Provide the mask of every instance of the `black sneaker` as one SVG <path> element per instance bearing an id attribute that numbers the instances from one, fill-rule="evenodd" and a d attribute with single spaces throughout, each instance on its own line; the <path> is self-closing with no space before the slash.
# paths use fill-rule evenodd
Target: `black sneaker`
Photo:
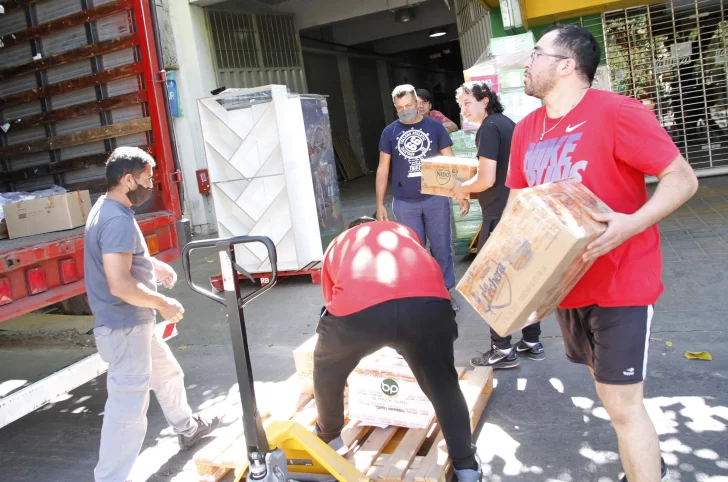
<path id="1" fill-rule="evenodd" d="M 539 342 L 533 343 L 526 342 L 522 339 L 515 345 L 516 351 L 520 354 L 525 354 L 529 358 L 533 360 L 541 360 L 545 359 L 545 353 L 543 345 Z"/>
<path id="2" fill-rule="evenodd" d="M 668 479 L 668 469 L 665 463 L 664 459 L 661 458 L 661 481 L 667 481 Z M 623 475 L 621 479 L 619 479 L 619 482 L 628 482 L 627 479 L 626 475 Z"/>
<path id="3" fill-rule="evenodd" d="M 509 350 L 502 350 L 493 345 L 491 350 L 479 357 L 471 358 L 471 365 L 474 367 L 492 367 L 493 369 L 510 368 L 518 367 L 519 363 L 518 356 L 516 350 L 512 348 Z"/>
<path id="4" fill-rule="evenodd" d="M 178 434 L 179 447 L 184 451 L 189 450 L 196 446 L 202 438 L 208 435 L 216 429 L 219 424 L 219 418 L 215 417 L 210 420 L 205 420 L 200 416 L 199 415 L 192 417 L 198 422 L 198 427 L 195 433 L 189 436 Z"/>

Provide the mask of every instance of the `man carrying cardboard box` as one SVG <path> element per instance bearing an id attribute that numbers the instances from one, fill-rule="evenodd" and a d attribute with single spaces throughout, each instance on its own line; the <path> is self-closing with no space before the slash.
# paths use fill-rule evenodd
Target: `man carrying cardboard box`
<path id="1" fill-rule="evenodd" d="M 445 128 L 439 121 L 418 113 L 418 99 L 414 87 L 410 85 L 400 85 L 393 90 L 392 97 L 399 118 L 383 130 L 379 144 L 380 158 L 376 176 L 377 220 L 382 221 L 389 220 L 384 202 L 391 165 L 394 201 L 392 208 L 397 221 L 412 229 L 424 245 L 429 241 L 432 254 L 440 266 L 447 289 L 451 290 L 455 285 L 454 265 L 451 245 L 450 202 L 447 197 L 421 194 L 421 160 L 440 154 L 453 157 L 452 142 Z M 467 214 L 470 205 L 464 201 L 461 206 L 462 215 Z M 453 310 L 459 311 L 457 303 L 451 298 Z"/>
<path id="2" fill-rule="evenodd" d="M 586 364 L 596 381 L 596 390 L 615 428 L 625 474 L 620 481 L 655 482 L 667 476 L 667 469 L 660 457 L 658 436 L 643 404 L 643 393 L 653 307 L 663 290 L 659 231 L 656 224 L 676 210 L 696 192 L 698 184 L 695 174 L 654 115 L 637 100 L 609 92 L 589 89 L 600 61 L 600 46 L 588 29 L 572 25 L 555 25 L 544 33 L 525 66 L 525 92 L 546 103 L 518 123 L 513 134 L 509 171 L 506 182 L 512 200 L 519 189 L 573 177 L 579 180 L 615 212 L 607 214 L 593 214 L 593 219 L 607 224 L 607 230 L 588 246 L 583 258 L 596 261 L 562 302 L 556 314 L 563 336 L 567 356 L 572 362 Z M 651 199 L 645 186 L 645 175 L 655 176 L 660 180 Z"/>
<path id="3" fill-rule="evenodd" d="M 460 389 L 454 361 L 454 343 L 457 337 L 457 326 L 440 268 L 435 260 L 422 246 L 422 242 L 415 232 L 404 225 L 389 221 L 377 222 L 372 218 L 360 218 L 352 223 L 346 231 L 333 240 L 325 253 L 321 273 L 325 306 L 316 330 L 318 338 L 314 351 L 313 382 L 318 414 L 316 434 L 341 454 L 346 450 L 340 435 L 344 425 L 344 390 L 347 379 L 363 358 L 386 346 L 394 348 L 405 359 L 423 392 L 432 403 L 458 478 L 462 482 L 477 482 L 482 474 L 475 455 L 466 401 Z"/>
<path id="4" fill-rule="evenodd" d="M 477 174 L 471 179 L 455 187 L 452 192 L 452 196 L 459 200 L 467 199 L 469 193 L 476 192 L 481 206 L 483 220 L 478 240 L 478 251 L 480 251 L 499 222 L 507 202 L 509 190 L 505 184 L 508 168 L 512 137 L 515 123 L 503 114 L 504 109 L 495 92 L 490 89 L 485 81 L 473 81 L 464 84 L 457 90 L 456 96 L 464 117 L 469 122 L 479 126 L 476 136 L 476 142 L 479 167 Z M 502 337 L 491 328 L 491 349 L 481 356 L 471 359 L 472 366 L 490 366 L 495 369 L 519 366 L 518 353 L 535 360 L 544 360 L 545 352 L 539 338 L 541 333 L 540 322 L 522 328 L 522 339 L 516 344 L 515 348 L 511 346 L 511 335 Z"/>

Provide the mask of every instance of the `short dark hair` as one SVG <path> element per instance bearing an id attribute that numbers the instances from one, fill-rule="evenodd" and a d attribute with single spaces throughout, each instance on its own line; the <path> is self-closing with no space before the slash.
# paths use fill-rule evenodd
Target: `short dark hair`
<path id="1" fill-rule="evenodd" d="M 460 88 L 457 89 L 456 96 L 458 97 L 463 94 L 469 94 L 474 96 L 477 101 L 481 101 L 486 98 L 488 99 L 488 103 L 486 107 L 486 111 L 488 115 L 495 113 L 501 113 L 505 110 L 498 97 L 497 94 L 490 89 L 485 81 L 480 80 L 478 81 L 472 81 L 462 84 Z"/>
<path id="2" fill-rule="evenodd" d="M 361 216 L 353 221 L 349 224 L 347 229 L 350 229 L 357 226 L 370 222 L 375 222 L 376 220 L 375 218 L 367 216 Z"/>
<path id="3" fill-rule="evenodd" d="M 424 89 L 416 89 L 416 94 L 418 98 L 430 103 L 431 104 L 433 104 L 432 96 L 428 90 Z"/>
<path id="4" fill-rule="evenodd" d="M 116 187 L 124 176 L 127 174 L 135 175 L 143 171 L 148 165 L 154 168 L 156 164 L 152 156 L 140 148 L 125 146 L 116 148 L 110 155 L 106 163 L 106 178 L 109 189 Z"/>
<path id="5" fill-rule="evenodd" d="M 587 29 L 581 26 L 573 25 L 554 24 L 547 29 L 544 34 L 554 31 L 558 32 L 553 45 L 560 50 L 560 54 L 568 56 L 574 59 L 576 63 L 576 71 L 580 73 L 585 80 L 591 85 L 594 79 L 601 57 L 601 49 L 593 34 Z"/>
<path id="6" fill-rule="evenodd" d="M 394 103 L 396 99 L 401 98 L 408 94 L 411 94 L 416 102 L 417 98 L 418 98 L 416 90 L 412 85 L 408 84 L 404 84 L 396 87 L 392 92 L 392 99 Z"/>

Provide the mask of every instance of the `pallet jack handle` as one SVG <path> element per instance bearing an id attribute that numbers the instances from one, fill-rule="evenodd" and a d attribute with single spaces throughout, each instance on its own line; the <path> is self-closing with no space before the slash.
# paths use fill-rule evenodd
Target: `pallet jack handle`
<path id="1" fill-rule="evenodd" d="M 277 258 L 277 252 L 274 244 L 270 238 L 263 236 L 236 236 L 238 237 L 221 238 L 193 241 L 185 245 L 182 252 L 182 263 L 188 285 L 193 291 L 221 304 L 227 305 L 225 298 L 197 285 L 192 281 L 190 257 L 192 251 L 197 249 L 217 247 L 219 252 L 225 291 L 229 291 L 233 283 L 237 285 L 237 278 L 230 267 L 234 267 L 236 271 L 254 282 L 254 277 L 235 262 L 234 249 L 235 244 L 262 243 L 266 247 L 271 267 L 271 279 L 266 285 L 242 298 L 239 303 L 241 308 L 276 285 L 278 279 Z M 225 275 L 233 275 L 231 278 Z"/>
<path id="2" fill-rule="evenodd" d="M 248 455 L 251 479 L 261 480 L 267 475 L 266 455 L 271 451 L 255 398 L 254 383 L 243 310 L 248 303 L 272 288 L 278 281 L 277 256 L 275 245 L 270 238 L 263 236 L 237 236 L 233 237 L 193 241 L 184 246 L 182 253 L 182 263 L 188 285 L 195 292 L 226 306 L 227 310 L 235 365 L 243 413 L 243 426 Z M 241 292 L 239 273 L 252 280 L 252 276 L 235 262 L 235 244 L 261 243 L 266 247 L 271 267 L 271 277 L 269 283 L 256 290 L 243 296 Z M 216 248 L 220 260 L 225 296 L 220 296 L 195 284 L 192 279 L 190 256 L 193 249 Z"/>

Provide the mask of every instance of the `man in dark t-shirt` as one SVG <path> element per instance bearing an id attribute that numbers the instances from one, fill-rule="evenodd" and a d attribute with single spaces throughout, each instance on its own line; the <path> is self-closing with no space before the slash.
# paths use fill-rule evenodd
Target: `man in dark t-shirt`
<path id="1" fill-rule="evenodd" d="M 418 112 L 416 91 L 412 85 L 403 85 L 395 88 L 392 97 L 399 118 L 383 130 L 379 145 L 380 157 L 376 180 L 377 220 L 382 221 L 389 220 L 384 201 L 391 165 L 394 202 L 392 208 L 397 221 L 413 230 L 425 246 L 428 240 L 432 254 L 440 266 L 447 289 L 451 290 L 455 284 L 454 267 L 451 242 L 450 201 L 447 197 L 421 194 L 421 160 L 439 155 L 453 156 L 452 141 L 443 125 L 435 119 L 424 116 Z M 468 204 L 464 200 L 461 204 L 461 215 L 467 214 Z M 459 309 L 455 301 L 451 299 L 454 311 Z"/>
<path id="2" fill-rule="evenodd" d="M 480 124 L 476 137 L 477 152 L 479 167 L 477 175 L 454 189 L 452 196 L 459 200 L 465 199 L 469 193 L 477 192 L 483 215 L 483 221 L 478 241 L 478 252 L 482 248 L 497 225 L 506 206 L 510 189 L 505 185 L 508 169 L 512 136 L 516 124 L 502 113 L 504 109 L 494 92 L 483 81 L 474 81 L 463 84 L 458 90 L 456 96 L 464 117 L 471 123 Z M 528 326 L 522 330 L 522 339 L 516 344 L 515 348 L 511 346 L 511 336 L 501 337 L 491 328 L 491 349 L 482 355 L 471 360 L 472 366 L 490 366 L 495 369 L 516 367 L 519 363 L 518 352 L 532 359 L 540 360 L 545 358 L 544 348 L 539 340 L 541 331 L 539 322 Z"/>

